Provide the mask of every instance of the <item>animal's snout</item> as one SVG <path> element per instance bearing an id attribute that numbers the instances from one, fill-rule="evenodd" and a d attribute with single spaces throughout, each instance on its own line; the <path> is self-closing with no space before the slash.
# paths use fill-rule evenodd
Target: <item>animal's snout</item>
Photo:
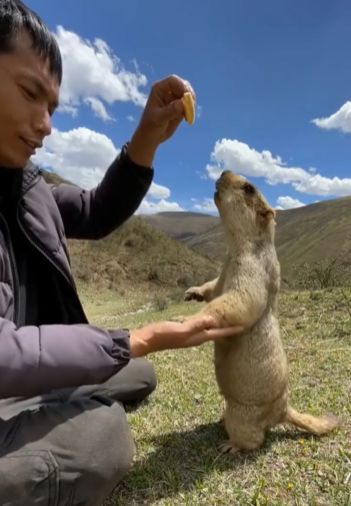
<path id="1" fill-rule="evenodd" d="M 226 171 L 223 171 L 218 179 L 217 178 L 216 185 L 216 189 L 218 190 L 221 188 L 225 188 L 233 177 L 233 173 L 230 171 L 228 170 L 224 170 Z"/>
<path id="2" fill-rule="evenodd" d="M 227 170 L 224 170 L 221 174 L 219 179 L 223 178 L 227 175 L 232 174 L 231 171 Z"/>
<path id="3" fill-rule="evenodd" d="M 224 170 L 217 180 L 216 183 L 216 188 L 218 189 L 221 183 L 222 184 L 223 184 L 223 180 L 231 174 L 230 170 Z"/>

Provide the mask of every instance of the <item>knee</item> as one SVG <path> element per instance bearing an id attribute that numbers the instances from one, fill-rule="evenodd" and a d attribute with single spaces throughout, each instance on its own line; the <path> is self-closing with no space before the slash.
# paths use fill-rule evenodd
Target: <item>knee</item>
<path id="1" fill-rule="evenodd" d="M 139 359 L 140 376 L 143 378 L 142 384 L 143 384 L 142 388 L 140 392 L 142 398 L 145 398 L 151 394 L 156 388 L 157 384 L 157 380 L 155 371 L 153 366 L 148 360 L 144 359 Z"/>
<path id="2" fill-rule="evenodd" d="M 79 476 L 77 486 L 83 496 L 88 492 L 91 497 L 95 497 L 97 502 L 106 497 L 128 472 L 132 465 L 135 448 L 124 409 L 116 402 L 110 406 L 100 405 L 97 409 L 87 410 L 84 423 L 80 430 L 78 448 L 75 448 L 76 470 L 77 476 Z"/>
<path id="3" fill-rule="evenodd" d="M 132 464 L 135 448 L 131 433 L 123 407 L 119 403 L 114 403 L 110 406 L 103 406 L 99 408 L 99 413 L 95 418 L 94 422 L 88 429 L 87 436 L 92 443 L 93 448 L 88 449 L 90 453 L 95 456 L 94 460 L 93 471 L 97 470 L 103 479 L 118 481 L 128 472 Z"/>
<path id="4" fill-rule="evenodd" d="M 153 365 L 147 360 L 143 358 L 138 358 L 131 360 L 127 367 L 125 373 L 128 375 L 123 379 L 128 386 L 124 395 L 119 395 L 120 400 L 128 404 L 139 403 L 145 399 L 155 390 L 157 383 L 155 371 Z"/>
<path id="5" fill-rule="evenodd" d="M 75 504 L 97 505 L 101 503 L 128 472 L 132 464 L 135 449 L 125 412 L 121 405 L 117 403 L 106 405 L 95 399 L 82 398 L 68 403 L 59 403 L 44 407 L 36 412 L 27 411 L 23 413 L 22 423 L 17 430 L 14 442 L 8 449 L 7 459 L 0 457 L 0 486 L 1 504 L 22 504 L 47 503 L 47 497 L 53 497 L 52 502 L 56 504 L 58 494 L 63 498 L 75 499 Z M 10 497 L 9 502 L 3 502 L 4 497 Z M 31 496 L 25 499 L 30 492 Z"/>

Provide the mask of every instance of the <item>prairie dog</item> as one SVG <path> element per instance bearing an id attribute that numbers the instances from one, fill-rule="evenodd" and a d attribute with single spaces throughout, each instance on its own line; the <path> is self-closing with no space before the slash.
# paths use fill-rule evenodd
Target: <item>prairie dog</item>
<path id="1" fill-rule="evenodd" d="M 339 425 L 335 416 L 316 417 L 299 413 L 288 404 L 288 370 L 286 356 L 280 336 L 277 314 L 277 306 L 280 283 L 280 268 L 274 244 L 275 226 L 275 212 L 256 188 L 241 176 L 225 171 L 217 181 L 214 199 L 220 215 L 229 252 L 219 277 L 199 287 L 189 288 L 185 293 L 185 299 L 205 300 L 209 303 L 199 312 L 213 315 L 224 326 L 241 325 L 245 328 L 241 335 L 215 342 L 214 360 L 217 381 L 225 402 L 224 422 L 229 438 L 221 447 L 222 452 L 234 452 L 240 450 L 254 450 L 263 444 L 267 430 L 277 424 L 286 422 L 319 436 L 327 433 Z"/>

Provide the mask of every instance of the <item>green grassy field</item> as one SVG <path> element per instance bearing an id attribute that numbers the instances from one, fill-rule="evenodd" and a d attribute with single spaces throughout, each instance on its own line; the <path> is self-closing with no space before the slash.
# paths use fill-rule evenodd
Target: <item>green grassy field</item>
<path id="1" fill-rule="evenodd" d="M 223 402 L 217 391 L 212 361 L 212 346 L 207 344 L 199 348 L 163 352 L 149 357 L 157 370 L 158 388 L 148 402 L 127 415 L 136 441 L 137 453 L 133 469 L 105 505 L 265 505 L 348 506 L 351 502 L 351 290 L 334 289 L 320 292 L 287 292 L 281 294 L 280 305 L 281 331 L 290 364 L 290 399 L 295 408 L 315 414 L 333 412 L 342 419 L 342 427 L 328 436 L 319 439 L 289 427 L 279 427 L 271 431 L 263 448 L 251 454 L 232 456 L 221 456 L 215 446 L 226 437 L 220 421 Z M 136 296 L 134 302 L 116 299 L 111 294 L 101 294 L 101 302 L 96 305 L 96 295 L 85 293 L 82 297 L 91 322 L 110 328 L 121 326 L 133 328 L 148 322 L 194 312 L 200 307 L 195 303 L 170 303 L 162 312 L 152 308 L 162 306 L 151 297 L 150 302 Z"/>

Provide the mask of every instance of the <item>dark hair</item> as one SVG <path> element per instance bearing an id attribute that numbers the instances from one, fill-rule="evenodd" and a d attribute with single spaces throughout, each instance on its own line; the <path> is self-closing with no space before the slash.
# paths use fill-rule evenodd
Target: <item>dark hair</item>
<path id="1" fill-rule="evenodd" d="M 50 72 L 57 77 L 59 84 L 61 84 L 62 76 L 62 59 L 58 45 L 54 37 L 38 15 L 27 7 L 19 0 L 0 0 L 0 53 L 11 52 L 15 49 L 16 39 L 23 28 L 31 38 L 33 50 L 44 60 L 48 59 Z"/>

